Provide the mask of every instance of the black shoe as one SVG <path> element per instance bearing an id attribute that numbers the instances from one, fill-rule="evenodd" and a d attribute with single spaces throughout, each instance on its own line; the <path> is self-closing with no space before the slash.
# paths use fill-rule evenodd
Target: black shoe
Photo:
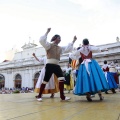
<path id="1" fill-rule="evenodd" d="M 40 97 L 38 96 L 38 95 L 34 97 L 36 98 Z"/>
<path id="2" fill-rule="evenodd" d="M 116 93 L 115 89 L 114 88 L 110 90 L 114 93 Z"/>
<path id="3" fill-rule="evenodd" d="M 90 103 L 92 100 L 90 96 L 86 96 L 87 99 Z"/>
<path id="4" fill-rule="evenodd" d="M 106 94 L 110 94 L 106 91 L 105 92 Z"/>
<path id="5" fill-rule="evenodd" d="M 54 98 L 54 94 L 51 94 L 50 98 Z"/>
<path id="6" fill-rule="evenodd" d="M 115 91 L 112 93 L 116 93 L 116 91 Z"/>
<path id="7" fill-rule="evenodd" d="M 105 98 L 101 95 L 103 94 L 98 94 L 100 98 L 101 101 Z"/>
<path id="8" fill-rule="evenodd" d="M 36 96 L 34 97 L 36 98 L 40 98 L 40 96 L 38 95 Z M 42 95 L 41 94 L 41 96 L 42 96 Z"/>

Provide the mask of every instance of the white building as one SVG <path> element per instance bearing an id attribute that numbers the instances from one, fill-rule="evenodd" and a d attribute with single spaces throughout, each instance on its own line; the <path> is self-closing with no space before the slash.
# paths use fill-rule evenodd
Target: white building
<path id="1" fill-rule="evenodd" d="M 39 71 L 42 69 L 43 65 L 38 62 L 33 58 L 32 53 L 35 53 L 37 57 L 41 57 L 45 55 L 46 54 L 44 48 L 42 47 L 37 47 L 37 45 L 32 43 L 27 43 L 29 44 L 25 44 L 22 48 L 23 48 L 23 51 L 18 52 L 12 54 L 11 56 L 13 57 L 11 61 L 7 61 L 0 63 L 0 88 L 4 87 L 8 88 L 19 87 L 17 88 L 24 87 L 29 87 L 33 88 L 35 85 L 39 75 Z M 109 64 L 112 61 L 116 61 L 119 66 L 120 64 L 120 43 L 118 40 L 118 42 L 107 44 L 101 45 L 97 47 L 104 48 L 108 48 L 108 51 L 102 53 L 96 54 L 93 55 L 95 59 L 99 62 L 100 65 L 102 65 L 104 60 L 107 60 Z M 66 66 L 68 62 L 69 58 L 68 59 L 68 54 L 63 54 L 61 58 L 60 65 L 62 68 Z M 14 56 L 12 55 L 14 54 Z"/>
<path id="2" fill-rule="evenodd" d="M 35 60 L 35 59 L 32 55 L 34 52 L 38 58 L 39 57 L 45 56 L 46 53 L 43 47 L 35 47 L 38 45 L 31 43 L 29 43 L 22 46 L 23 50 L 24 51 L 16 52 L 14 55 L 13 59 L 11 61 L 5 60 L 4 62 L 0 63 L 0 88 L 4 87 L 8 88 L 19 87 L 17 88 L 24 87 L 29 87 L 33 88 L 35 85 L 39 75 L 39 71 L 43 68 L 43 64 L 41 64 Z M 67 58 L 65 54 L 64 56 L 63 54 L 62 59 L 60 62 L 61 67 L 63 67 L 67 64 L 68 60 L 68 56 Z M 13 56 L 13 51 L 9 54 Z"/>

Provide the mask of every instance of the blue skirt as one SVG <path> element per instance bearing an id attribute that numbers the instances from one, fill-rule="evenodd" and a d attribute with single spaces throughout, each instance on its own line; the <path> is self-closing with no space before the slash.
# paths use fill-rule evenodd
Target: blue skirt
<path id="1" fill-rule="evenodd" d="M 107 72 L 107 79 L 109 87 L 109 89 L 116 88 L 118 88 L 117 84 L 114 78 L 114 76 L 111 72 Z"/>
<path id="2" fill-rule="evenodd" d="M 92 59 L 91 62 L 88 63 L 88 69 L 90 73 L 90 76 L 88 73 L 84 64 L 82 64 L 80 65 L 77 78 L 74 92 L 75 95 L 86 95 L 87 92 L 89 92 L 93 94 L 98 93 L 98 91 L 103 91 L 103 92 L 109 89 L 108 83 L 107 82 L 103 71 L 99 65 L 96 61 Z"/>

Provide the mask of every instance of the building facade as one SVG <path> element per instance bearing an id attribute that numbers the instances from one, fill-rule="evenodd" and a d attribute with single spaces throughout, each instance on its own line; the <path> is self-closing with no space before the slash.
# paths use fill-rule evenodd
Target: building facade
<path id="1" fill-rule="evenodd" d="M 23 48 L 23 51 L 17 52 L 14 55 L 13 59 L 9 61 L 8 60 L 1 63 L 0 64 L 0 89 L 4 87 L 7 88 L 18 88 L 25 87 L 34 88 L 36 83 L 39 76 L 40 70 L 42 69 L 44 65 L 39 63 L 35 59 L 32 55 L 34 53 L 35 53 L 37 57 L 43 57 L 46 53 L 43 47 L 37 47 L 37 45 L 32 43 L 27 43 L 29 44 L 25 44 L 22 48 Z M 100 65 L 103 65 L 103 61 L 106 60 L 107 60 L 109 64 L 110 62 L 115 61 L 120 67 L 120 43 L 118 40 L 118 42 L 107 44 L 101 45 L 97 47 L 104 48 L 108 48 L 108 51 L 101 53 L 93 54 L 93 57 L 97 60 Z M 62 68 L 66 67 L 69 59 L 68 54 L 64 54 L 61 56 L 60 65 Z"/>
<path id="2" fill-rule="evenodd" d="M 0 63 L 0 89 L 4 87 L 7 88 L 18 88 L 25 87 L 34 88 L 36 83 L 39 76 L 40 71 L 43 67 L 44 65 L 38 62 L 32 55 L 34 52 L 38 58 L 41 57 L 45 56 L 46 53 L 43 47 L 35 47 L 38 46 L 32 43 L 27 43 L 29 44 L 25 44 L 22 48 L 23 48 L 23 51 L 17 52 L 14 55 L 13 59 L 9 61 L 7 60 L 3 61 L 5 62 Z M 61 67 L 63 67 L 67 64 L 68 60 L 68 57 L 66 57 L 66 54 L 62 56 L 62 60 L 60 62 Z"/>

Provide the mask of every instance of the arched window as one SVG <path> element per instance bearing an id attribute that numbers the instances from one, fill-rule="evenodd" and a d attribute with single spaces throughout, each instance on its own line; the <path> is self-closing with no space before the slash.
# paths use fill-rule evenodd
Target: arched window
<path id="1" fill-rule="evenodd" d="M 0 80 L 5 80 L 5 78 L 1 73 L 0 76 Z"/>
<path id="2" fill-rule="evenodd" d="M 1 73 L 0 76 L 0 89 L 5 87 L 5 78 Z"/>
<path id="3" fill-rule="evenodd" d="M 18 74 L 15 76 L 15 80 L 21 80 L 22 78 L 20 74 Z"/>
<path id="4" fill-rule="evenodd" d="M 15 77 L 14 87 L 17 88 L 21 88 L 21 86 L 22 78 L 20 74 L 17 74 Z"/>
<path id="5" fill-rule="evenodd" d="M 39 77 L 40 73 L 41 72 L 39 72 L 35 74 L 34 77 L 34 89 L 35 87 L 35 86 Z"/>
<path id="6" fill-rule="evenodd" d="M 38 79 L 38 78 L 40 74 L 41 73 L 36 73 L 34 79 Z"/>

